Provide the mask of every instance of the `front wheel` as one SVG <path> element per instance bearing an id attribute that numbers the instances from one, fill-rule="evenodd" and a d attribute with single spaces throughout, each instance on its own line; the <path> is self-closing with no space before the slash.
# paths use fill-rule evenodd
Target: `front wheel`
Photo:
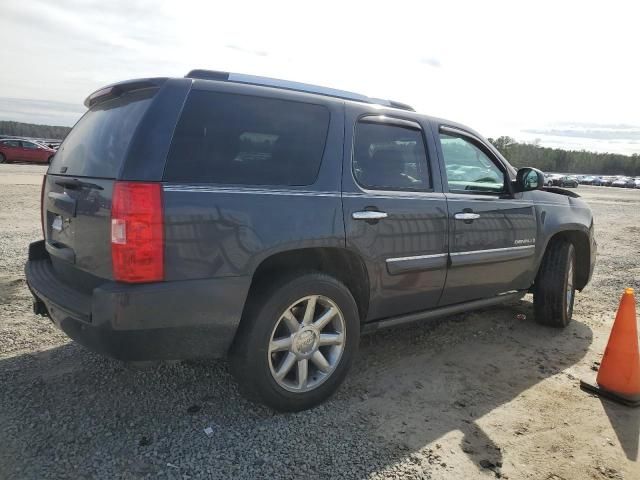
<path id="1" fill-rule="evenodd" d="M 319 273 L 310 273 L 287 277 L 268 289 L 258 285 L 256 297 L 250 299 L 230 355 L 231 370 L 241 389 L 248 397 L 259 401 L 276 410 L 283 411 L 299 411 L 316 406 L 334 393 L 345 378 L 359 343 L 359 318 L 356 304 L 349 290 L 335 278 Z"/>
<path id="2" fill-rule="evenodd" d="M 5 163 L 6 161 L 6 156 L 5 158 L 4 154 L 0 153 L 0 164 Z"/>
<path id="3" fill-rule="evenodd" d="M 575 296 L 575 249 L 572 243 L 559 240 L 549 245 L 542 261 L 534 286 L 534 316 L 536 321 L 541 324 L 561 328 L 566 327 L 571 320 L 572 316 Z"/>

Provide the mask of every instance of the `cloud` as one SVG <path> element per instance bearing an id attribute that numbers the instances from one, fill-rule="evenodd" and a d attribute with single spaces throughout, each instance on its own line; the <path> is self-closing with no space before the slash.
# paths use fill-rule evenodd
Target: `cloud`
<path id="1" fill-rule="evenodd" d="M 40 100 L 7 98 L 0 97 L 0 119 L 17 121 L 29 123 L 52 125 L 71 126 L 75 124 L 85 110 L 84 106 L 61 102 Z"/>
<path id="2" fill-rule="evenodd" d="M 232 44 L 228 44 L 224 46 L 227 48 L 244 53 L 245 53 L 262 57 L 268 56 L 268 52 L 267 52 L 263 50 L 255 50 L 243 47 L 238 45 Z"/>
<path id="3" fill-rule="evenodd" d="M 549 128 L 536 128 L 524 129 L 523 132 L 550 136 L 561 137 L 582 138 L 598 140 L 623 140 L 625 141 L 640 140 L 640 126 L 617 124 L 608 125 L 604 124 L 569 124 L 563 127 Z"/>
<path id="4" fill-rule="evenodd" d="M 52 100 L 80 105 L 89 93 L 109 83 L 133 78 L 157 76 L 183 76 L 189 69 L 200 68 L 267 76 L 352 91 L 379 98 L 391 98 L 413 105 L 418 111 L 467 124 L 488 136 L 541 137 L 556 141 L 597 142 L 605 149 L 610 142 L 636 141 L 637 135 L 625 127 L 640 125 L 640 95 L 636 95 L 640 64 L 629 60 L 637 53 L 636 25 L 640 6 L 611 0 L 605 10 L 576 0 L 549 3 L 549 8 L 541 8 L 532 0 L 505 5 L 492 0 L 486 2 L 460 1 L 456 8 L 466 14 L 456 16 L 447 2 L 428 2 L 362 3 L 328 0 L 312 12 L 298 1 L 266 2 L 213 2 L 202 0 L 0 0 L 0 30 L 3 34 L 0 64 L 9 65 L 0 76 L 0 93 L 3 97 Z M 42 106 L 43 111 L 28 110 L 37 116 L 61 113 L 57 125 L 72 122 L 70 113 Z M 583 122 L 584 126 L 553 124 L 564 119 Z M 0 115 L 28 115 L 4 108 Z M 511 21 L 526 14 L 528 22 Z M 622 147 L 614 148 L 638 148 L 638 144 L 628 143 Z M 575 22 L 575 11 L 580 11 L 580 22 Z M 384 21 L 384 29 L 372 28 Z M 544 35 L 540 35 L 540 25 L 545 25 Z M 606 125 L 586 125 L 587 121 Z"/>
<path id="5" fill-rule="evenodd" d="M 438 68 L 442 67 L 442 65 L 441 61 L 436 58 L 430 57 L 423 57 L 420 59 L 420 63 L 436 68 Z"/>
<path id="6" fill-rule="evenodd" d="M 571 150 L 584 150 L 605 153 L 618 153 L 630 155 L 639 152 L 640 138 L 640 126 L 632 124 L 621 123 L 571 122 L 557 122 L 550 125 L 533 128 L 524 128 L 508 133 L 519 141 L 536 141 L 541 145 L 554 148 L 559 148 Z"/>

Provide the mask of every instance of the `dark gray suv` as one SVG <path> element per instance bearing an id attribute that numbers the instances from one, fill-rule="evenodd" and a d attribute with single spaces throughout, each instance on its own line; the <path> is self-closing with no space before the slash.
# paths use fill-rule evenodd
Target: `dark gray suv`
<path id="1" fill-rule="evenodd" d="M 592 212 L 576 194 L 557 188 L 543 188 L 543 173 L 527 167 L 516 172 L 484 138 L 465 126 L 415 113 L 409 106 L 342 91 L 261 77 L 197 70 L 182 78 L 154 78 L 117 83 L 93 93 L 85 102 L 89 109 L 60 147 L 44 179 L 42 191 L 43 240 L 31 244 L 25 270 L 36 313 L 46 315 L 71 338 L 93 350 L 124 360 L 174 359 L 228 356 L 234 374 L 246 394 L 276 409 L 290 411 L 312 407 L 327 398 L 342 382 L 352 361 L 362 332 L 493 305 L 533 292 L 535 317 L 542 324 L 564 327 L 571 319 L 575 290 L 583 289 L 592 275 L 596 251 Z"/>

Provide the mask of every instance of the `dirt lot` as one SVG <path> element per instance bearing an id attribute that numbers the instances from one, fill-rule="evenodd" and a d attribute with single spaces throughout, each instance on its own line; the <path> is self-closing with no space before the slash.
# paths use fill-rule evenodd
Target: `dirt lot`
<path id="1" fill-rule="evenodd" d="M 598 265 L 592 284 L 578 297 L 572 324 L 562 332 L 533 323 L 530 296 L 513 306 L 456 316 L 434 323 L 383 332 L 362 339 L 360 354 L 344 386 L 331 401 L 314 410 L 293 415 L 277 415 L 240 397 L 224 363 L 171 362 L 140 370 L 86 351 L 55 330 L 46 319 L 34 316 L 23 275 L 28 243 L 40 237 L 38 205 L 42 167 L 0 165 L 0 439 L 0 478 L 417 478 L 428 479 L 501 478 L 562 479 L 640 478 L 638 455 L 640 409 L 630 410 L 580 392 L 577 379 L 593 377 L 594 362 L 600 361 L 623 286 L 640 287 L 640 191 L 581 186 L 578 190 L 594 208 L 599 246 Z M 207 427 L 214 429 L 210 437 L 202 431 Z"/>

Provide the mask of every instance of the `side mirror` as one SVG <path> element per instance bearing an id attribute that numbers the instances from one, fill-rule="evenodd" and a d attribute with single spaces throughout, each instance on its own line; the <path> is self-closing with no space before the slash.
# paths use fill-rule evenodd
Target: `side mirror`
<path id="1" fill-rule="evenodd" d="M 518 170 L 516 175 L 515 188 L 516 192 L 521 192 L 535 190 L 543 188 L 545 182 L 544 175 L 540 170 L 534 168 L 526 167 Z"/>

